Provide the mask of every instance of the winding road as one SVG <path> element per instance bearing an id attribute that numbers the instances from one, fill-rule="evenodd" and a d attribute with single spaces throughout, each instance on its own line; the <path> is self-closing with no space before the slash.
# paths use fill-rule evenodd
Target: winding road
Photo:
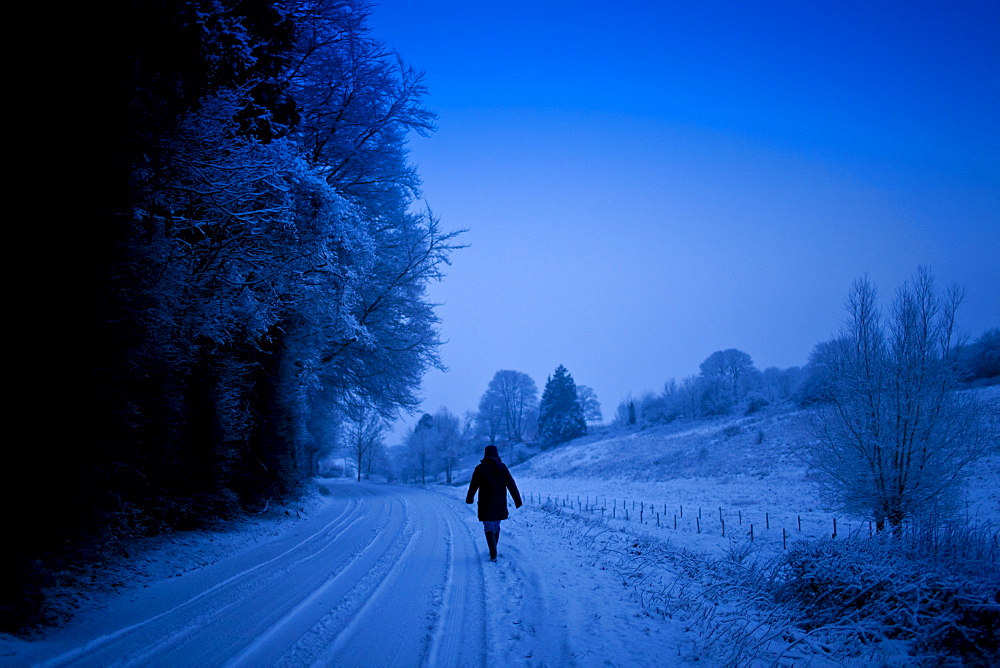
<path id="1" fill-rule="evenodd" d="M 401 665 L 484 665 L 504 660 L 507 648 L 520 651 L 488 629 L 485 594 L 522 599 L 533 578 L 520 576 L 516 569 L 489 564 L 474 513 L 454 498 L 424 490 L 383 485 L 330 483 L 326 506 L 279 537 L 202 569 L 154 585 L 139 599 L 122 602 L 65 631 L 66 640 L 47 643 L 48 656 L 33 658 L 30 663 L 55 666 L 120 666 Z M 528 627 L 544 629 L 544 620 L 529 620 Z M 501 605 L 501 614 L 512 614 L 511 605 Z"/>

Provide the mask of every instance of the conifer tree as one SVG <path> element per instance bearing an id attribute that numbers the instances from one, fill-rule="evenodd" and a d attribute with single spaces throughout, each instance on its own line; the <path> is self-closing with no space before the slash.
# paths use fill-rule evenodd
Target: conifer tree
<path id="1" fill-rule="evenodd" d="M 539 419 L 539 435 L 543 443 L 550 445 L 561 443 L 586 434 L 586 424 L 582 409 L 577 399 L 577 391 L 575 382 L 564 366 L 559 365 L 552 376 L 548 378 L 541 401 Z"/>

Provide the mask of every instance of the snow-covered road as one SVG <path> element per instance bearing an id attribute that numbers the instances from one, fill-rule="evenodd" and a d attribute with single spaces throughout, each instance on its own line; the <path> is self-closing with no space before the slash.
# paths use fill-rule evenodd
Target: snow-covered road
<path id="1" fill-rule="evenodd" d="M 34 664 L 67 665 L 465 665 L 484 663 L 486 650 L 483 560 L 471 532 L 473 527 L 450 498 L 417 489 L 360 484 L 331 484 L 329 500 L 322 510 L 275 539 L 213 565 L 151 586 L 141 598 L 122 602 L 62 631 L 37 648 L 49 656 L 21 657 Z"/>
<path id="2" fill-rule="evenodd" d="M 464 490 L 449 488 L 432 491 L 409 487 L 338 481 L 322 483 L 329 492 L 316 510 L 266 541 L 252 544 L 210 565 L 158 580 L 145 589 L 139 585 L 99 607 L 82 612 L 70 625 L 41 640 L 3 648 L 3 665 L 88 666 L 389 666 L 473 666 L 660 665 L 665 652 L 678 652 L 678 624 L 653 621 L 642 615 L 616 575 L 597 566 L 593 556 L 566 538 L 565 526 L 540 509 L 524 507 L 503 524 L 498 563 L 490 563 L 474 507 L 463 503 Z"/>
<path id="3" fill-rule="evenodd" d="M 329 483 L 327 501 L 321 509 L 272 540 L 248 548 L 210 566 L 158 582 L 136 596 L 121 598 L 102 610 L 87 613 L 46 640 L 20 649 L 14 663 L 38 665 L 146 666 L 211 665 L 481 665 L 506 663 L 518 656 L 527 663 L 560 663 L 566 646 L 540 594 L 538 575 L 521 565 L 488 563 L 480 528 L 471 509 L 454 498 L 420 489 L 385 485 Z M 502 536 L 501 552 L 517 553 L 509 531 Z M 488 616 L 510 628 L 487 625 Z"/>

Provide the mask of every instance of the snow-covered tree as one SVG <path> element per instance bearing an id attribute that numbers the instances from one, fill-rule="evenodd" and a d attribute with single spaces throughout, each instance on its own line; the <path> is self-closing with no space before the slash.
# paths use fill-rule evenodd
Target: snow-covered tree
<path id="1" fill-rule="evenodd" d="M 966 375 L 969 380 L 997 378 L 1000 374 L 1000 328 L 993 328 L 982 335 L 973 343 L 966 347 L 965 353 L 966 361 Z"/>
<path id="2" fill-rule="evenodd" d="M 498 394 L 489 390 L 481 397 L 475 417 L 476 431 L 477 435 L 486 438 L 490 445 L 497 445 L 497 438 L 500 438 L 504 423 L 502 403 Z"/>
<path id="3" fill-rule="evenodd" d="M 433 445 L 436 459 L 441 469 L 445 473 L 446 483 L 451 485 L 455 466 L 463 454 L 463 442 L 461 426 L 458 418 L 451 413 L 448 409 L 443 407 L 435 413 L 433 422 L 434 436 Z"/>
<path id="4" fill-rule="evenodd" d="M 553 375 L 549 377 L 545 386 L 539 410 L 539 435 L 544 444 L 553 445 L 567 441 L 587 433 L 583 411 L 578 400 L 577 387 L 572 377 L 563 365 L 559 365 Z"/>
<path id="5" fill-rule="evenodd" d="M 538 407 L 537 388 L 533 380 L 526 374 L 512 370 L 501 370 L 496 372 L 480 402 L 480 415 L 479 422 L 484 434 L 490 438 L 491 444 L 498 438 L 514 442 L 522 442 L 531 436 L 537 423 Z"/>
<path id="6" fill-rule="evenodd" d="M 577 397 L 586 422 L 589 423 L 601 423 L 603 420 L 600 403 L 597 398 L 596 392 L 588 386 L 582 385 L 577 385 Z"/>
<path id="7" fill-rule="evenodd" d="M 762 391 L 768 402 L 779 402 L 791 400 L 796 393 L 802 381 L 803 371 L 798 367 L 793 367 L 786 369 L 780 369 L 776 367 L 767 367 L 761 373 Z"/>
<path id="8" fill-rule="evenodd" d="M 716 381 L 724 381 L 724 388 L 729 394 L 733 402 L 740 402 L 746 394 L 748 382 L 756 370 L 749 354 L 736 349 L 728 349 L 712 353 L 700 366 L 701 376 L 710 382 L 710 386 L 715 394 L 721 393 L 722 387 L 717 385 Z M 713 405 L 719 406 L 719 400 L 713 400 Z"/>
<path id="9" fill-rule="evenodd" d="M 856 282 L 847 303 L 849 317 L 841 337 L 824 349 L 823 369 L 825 377 L 822 394 L 827 403 L 821 407 L 813 458 L 825 488 L 849 510 L 875 520 L 880 531 L 887 523 L 897 529 L 906 519 L 925 513 L 946 511 L 966 466 L 982 454 L 987 442 L 974 397 L 959 391 L 960 369 L 954 354 L 955 315 L 963 294 L 957 287 L 940 294 L 929 270 L 921 268 L 912 279 L 901 287 L 887 313 L 879 305 L 876 289 L 866 277 Z"/>
<path id="10" fill-rule="evenodd" d="M 404 467 L 412 477 L 419 478 L 421 484 L 426 484 L 427 478 L 434 475 L 433 468 L 435 454 L 434 449 L 435 436 L 434 431 L 434 419 L 432 415 L 425 413 L 409 433 L 405 445 L 405 463 Z"/>
<path id="11" fill-rule="evenodd" d="M 349 202 L 364 223 L 365 242 L 355 247 L 373 252 L 347 314 L 352 332 L 331 332 L 324 342 L 318 372 L 323 385 L 339 388 L 340 393 L 359 392 L 388 418 L 400 409 L 413 410 L 419 403 L 415 392 L 425 370 L 439 366 L 437 320 L 425 293 L 428 282 L 439 279 L 454 245 L 455 233 L 443 232 L 431 211 L 413 212 L 410 206 L 418 195 L 419 178 L 407 159 L 406 133 L 426 134 L 434 130 L 434 114 L 422 106 L 426 91 L 420 73 L 402 63 L 398 56 L 371 35 L 367 23 L 371 5 L 359 0 L 302 0 L 291 10 L 299 30 L 288 70 L 288 90 L 296 102 L 300 120 L 292 134 L 309 164 L 320 174 L 331 189 Z"/>
<path id="12" fill-rule="evenodd" d="M 344 430 L 344 442 L 356 464 L 357 481 L 361 481 L 362 473 L 366 471 L 370 473 L 374 459 L 381 450 L 383 443 L 383 437 L 386 427 L 385 422 L 381 415 L 362 400 L 353 399 L 347 403 L 343 410 L 345 415 Z"/>
<path id="13" fill-rule="evenodd" d="M 112 168 L 98 174 L 100 207 L 81 204 L 89 219 L 69 225 L 81 240 L 72 273 L 80 305 L 72 316 L 82 359 L 73 445 L 45 465 L 60 493 L 31 504 L 52 530 L 23 542 L 22 563 L 33 564 L 39 552 L 73 543 L 75 537 L 119 536 L 200 522 L 214 514 L 230 514 L 294 492 L 350 420 L 347 409 L 355 399 L 384 419 L 417 406 L 417 387 L 425 370 L 439 364 L 437 320 L 425 288 L 439 277 L 455 244 L 430 211 L 417 209 L 419 178 L 407 155 L 406 135 L 433 131 L 433 114 L 424 108 L 422 75 L 371 36 L 366 24 L 371 5 L 363 0 L 295 0 L 288 2 L 218 0 L 128 2 L 115 11 L 116 27 L 107 44 L 114 61 L 106 76 L 122 75 L 100 111 L 110 119 L 100 144 Z"/>

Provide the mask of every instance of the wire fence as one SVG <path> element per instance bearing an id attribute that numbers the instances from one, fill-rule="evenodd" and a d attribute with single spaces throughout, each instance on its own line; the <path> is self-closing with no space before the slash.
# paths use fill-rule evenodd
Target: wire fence
<path id="1" fill-rule="evenodd" d="M 613 522 L 634 523 L 657 528 L 747 539 L 751 542 L 763 540 L 781 542 L 782 549 L 787 549 L 793 539 L 801 537 L 819 538 L 874 537 L 879 534 L 879 530 L 872 521 L 848 520 L 834 516 L 815 517 L 815 514 L 760 511 L 745 511 L 741 508 L 714 506 L 710 508 L 695 504 L 655 502 L 634 499 L 584 495 L 556 495 L 530 492 L 524 499 L 528 504 L 553 507 L 599 517 Z M 993 542 L 996 547 L 992 560 L 996 563 L 1000 558 L 1000 533 L 993 531 Z M 906 532 L 916 531 L 916 527 L 907 527 Z"/>

